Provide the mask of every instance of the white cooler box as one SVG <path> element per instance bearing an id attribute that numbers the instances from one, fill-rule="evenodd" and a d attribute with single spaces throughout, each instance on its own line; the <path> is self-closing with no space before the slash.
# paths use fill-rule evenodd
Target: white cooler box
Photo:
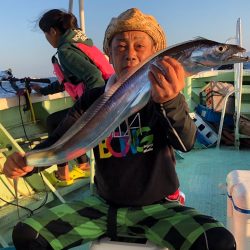
<path id="1" fill-rule="evenodd" d="M 250 250 L 250 170 L 234 170 L 227 175 L 227 227 L 233 234 L 236 240 L 238 250 Z"/>

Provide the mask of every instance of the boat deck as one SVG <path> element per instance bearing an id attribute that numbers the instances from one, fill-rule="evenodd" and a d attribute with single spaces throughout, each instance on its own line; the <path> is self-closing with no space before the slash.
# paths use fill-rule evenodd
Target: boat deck
<path id="1" fill-rule="evenodd" d="M 227 174 L 234 170 L 250 170 L 250 157 L 249 150 L 237 150 L 233 147 L 223 147 L 219 148 L 194 149 L 187 153 L 181 155 L 184 159 L 178 157 L 176 166 L 178 175 L 180 180 L 181 188 L 186 197 L 186 206 L 190 206 L 195 208 L 199 211 L 203 213 L 214 217 L 226 226 L 227 206 L 227 195 L 226 180 Z M 80 189 L 76 192 L 74 192 L 64 197 L 68 201 L 84 198 L 84 196 L 91 194 L 88 189 L 83 193 L 83 189 Z M 86 244 L 73 249 L 76 250 L 88 250 L 90 245 Z"/>
<path id="2" fill-rule="evenodd" d="M 221 147 L 223 148 L 194 149 L 187 153 L 183 154 L 184 159 L 177 159 L 177 171 L 180 179 L 181 189 L 185 194 L 186 198 L 186 205 L 189 206 L 194 207 L 201 212 L 214 217 L 225 225 L 226 225 L 226 216 L 227 212 L 226 203 L 227 196 L 226 179 L 227 174 L 233 170 L 239 169 L 242 170 L 250 170 L 250 155 L 249 150 L 236 150 L 232 147 Z M 90 194 L 89 190 L 81 188 L 63 197 L 68 201 L 82 198 L 85 196 Z M 88 244 L 74 249 L 82 249 L 87 250 L 89 249 Z M 56 200 L 49 204 L 52 206 L 60 201 Z"/>
<path id="3" fill-rule="evenodd" d="M 201 212 L 214 217 L 225 225 L 226 225 L 226 217 L 227 211 L 226 204 L 227 195 L 226 180 L 227 174 L 233 170 L 250 170 L 250 155 L 249 150 L 237 150 L 232 147 L 223 147 L 221 148 L 195 149 L 183 155 L 184 159 L 177 160 L 177 171 L 180 179 L 181 189 L 185 194 L 186 198 L 186 205 L 189 206 L 194 207 Z"/>

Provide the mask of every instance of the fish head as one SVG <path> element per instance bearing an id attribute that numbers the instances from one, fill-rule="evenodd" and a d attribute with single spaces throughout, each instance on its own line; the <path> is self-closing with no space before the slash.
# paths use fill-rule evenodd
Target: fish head
<path id="1" fill-rule="evenodd" d="M 219 66 L 227 64 L 241 63 L 244 62 L 249 61 L 249 57 L 244 57 L 243 54 L 246 50 L 243 48 L 237 45 L 231 44 L 226 44 L 220 43 L 208 48 L 206 53 L 208 54 L 203 57 L 208 59 L 202 63 L 206 63 L 211 66 Z"/>
<path id="2" fill-rule="evenodd" d="M 210 40 L 204 38 L 200 38 L 189 42 L 186 46 L 185 50 L 182 50 L 182 55 L 177 57 L 183 65 L 189 75 L 201 72 L 201 71 L 210 70 L 211 68 L 215 69 L 223 65 L 229 64 L 240 63 L 250 61 L 250 58 L 242 55 L 246 50 L 238 45 L 232 44 L 220 43 Z"/>
<path id="3" fill-rule="evenodd" d="M 215 68 L 221 66 L 221 65 L 239 63 L 246 62 L 250 60 L 250 58 L 248 57 L 243 56 L 243 54 L 246 50 L 238 45 L 232 44 L 219 43 L 211 40 L 204 39 L 202 43 L 202 39 L 200 42 L 200 46 L 195 46 L 195 47 L 192 52 L 191 56 L 191 60 L 195 63 L 202 66 L 209 68 Z"/>

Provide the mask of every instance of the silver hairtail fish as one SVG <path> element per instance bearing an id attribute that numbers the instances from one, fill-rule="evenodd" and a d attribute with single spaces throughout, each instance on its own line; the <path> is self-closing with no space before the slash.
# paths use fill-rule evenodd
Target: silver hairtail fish
<path id="1" fill-rule="evenodd" d="M 76 158 L 90 150 L 111 134 L 126 118 L 137 112 L 146 105 L 150 98 L 150 90 L 151 86 L 148 78 L 148 74 L 151 64 L 155 64 L 156 60 L 164 56 L 169 56 L 178 60 L 183 66 L 187 74 L 191 75 L 227 64 L 239 63 L 249 61 L 249 57 L 244 57 L 240 55 L 246 50 L 236 45 L 220 43 L 202 38 L 192 40 L 169 47 L 156 53 L 146 60 L 135 67 L 115 83 L 91 105 L 89 109 L 81 116 L 59 140 L 50 147 L 38 150 L 31 151 L 26 154 L 27 165 L 31 166 L 40 167 L 63 163 Z"/>

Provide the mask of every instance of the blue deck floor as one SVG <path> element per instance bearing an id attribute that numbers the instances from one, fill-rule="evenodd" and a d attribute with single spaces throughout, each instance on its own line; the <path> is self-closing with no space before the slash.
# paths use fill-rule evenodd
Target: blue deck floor
<path id="1" fill-rule="evenodd" d="M 201 212 L 214 217 L 226 225 L 226 210 L 227 212 L 226 203 L 227 194 L 226 183 L 226 175 L 233 170 L 239 169 L 240 170 L 250 170 L 250 150 L 237 150 L 228 147 L 219 149 L 214 148 L 206 149 L 195 149 L 183 155 L 184 159 L 177 160 L 177 171 L 180 179 L 181 189 L 186 194 L 186 205 L 194 207 Z"/>

